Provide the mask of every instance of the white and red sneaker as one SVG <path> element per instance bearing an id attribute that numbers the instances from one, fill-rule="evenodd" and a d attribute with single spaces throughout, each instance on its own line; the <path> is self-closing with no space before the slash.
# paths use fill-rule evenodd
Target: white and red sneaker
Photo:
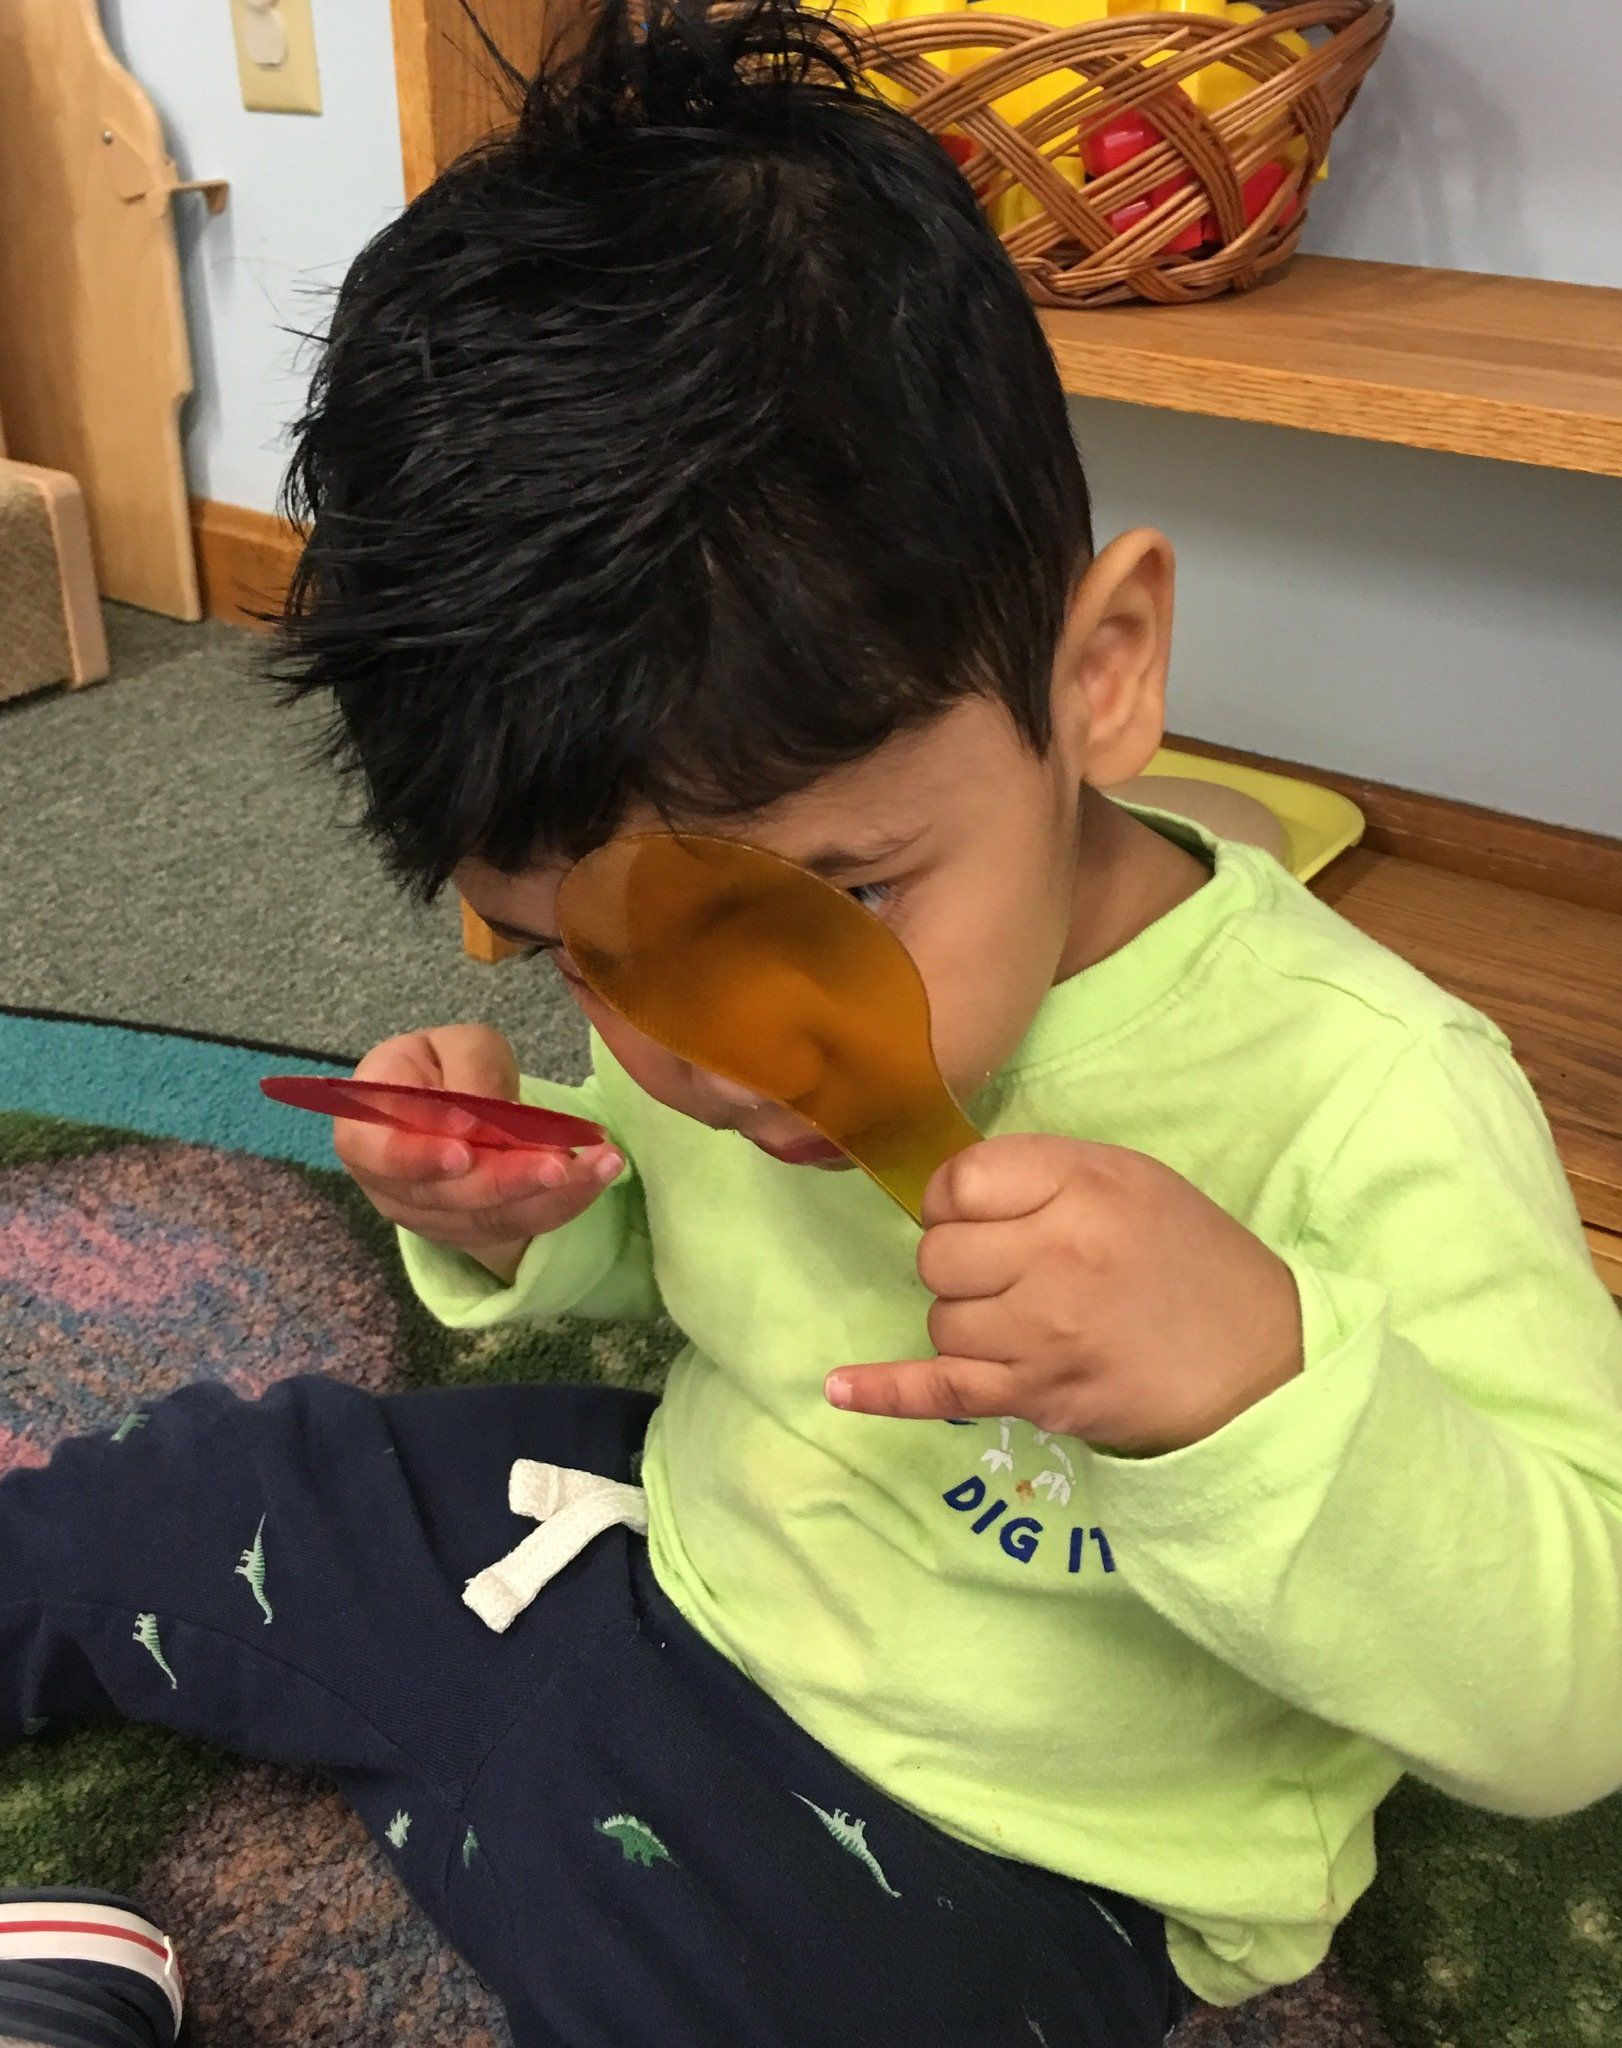
<path id="1" fill-rule="evenodd" d="M 126 1899 L 91 1889 L 0 1890 L 0 2042 L 22 2042 L 29 2048 L 174 2048 L 183 2013 L 183 1980 L 172 1942 Z"/>

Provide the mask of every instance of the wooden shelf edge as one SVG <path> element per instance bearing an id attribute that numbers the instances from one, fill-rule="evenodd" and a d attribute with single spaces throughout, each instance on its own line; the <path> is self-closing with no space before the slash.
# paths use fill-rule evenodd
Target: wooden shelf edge
<path id="1" fill-rule="evenodd" d="M 1039 314 L 1066 392 L 1177 411 L 1595 475 L 1622 477 L 1622 289 L 1300 255 L 1251 293 L 1171 308 L 1130 303 L 1089 311 L 1044 309 Z"/>
<path id="2" fill-rule="evenodd" d="M 1622 1255 L 1622 1109 L 1614 1083 L 1622 1048 L 1622 912 L 1561 901 L 1503 882 L 1363 847 L 1338 859 L 1312 883 L 1314 892 L 1344 917 L 1502 1028 L 1544 1107 L 1580 1217 L 1605 1251 Z"/>
<path id="3" fill-rule="evenodd" d="M 1597 1272 L 1622 1305 L 1622 1235 L 1590 1228 L 1585 1232 Z"/>
<path id="4" fill-rule="evenodd" d="M 1580 1210 L 1586 1224 L 1616 1237 L 1615 1254 L 1622 1258 L 1622 1172 L 1609 1166 L 1604 1141 L 1582 1132 L 1567 1131 L 1561 1134 L 1562 1158 Z"/>
<path id="5" fill-rule="evenodd" d="M 1100 398 L 1200 416 L 1324 433 L 1332 436 L 1586 474 L 1622 477 L 1622 431 L 1611 433 L 1581 414 L 1455 394 L 1445 396 L 1408 387 L 1271 369 L 1258 363 L 1239 369 L 1229 360 L 1178 354 L 1178 370 L 1198 372 L 1206 381 L 1200 394 L 1166 379 L 1167 357 L 1151 350 L 1081 342 L 1048 324 L 1071 316 L 1043 316 L 1064 389 L 1070 396 Z"/>

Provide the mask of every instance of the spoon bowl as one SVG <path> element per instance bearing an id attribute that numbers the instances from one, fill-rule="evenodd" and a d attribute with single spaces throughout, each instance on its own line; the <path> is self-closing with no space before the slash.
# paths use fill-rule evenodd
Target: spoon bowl
<path id="1" fill-rule="evenodd" d="M 917 1221 L 928 1180 L 940 1165 L 979 1137 L 952 1097 L 934 1061 L 927 994 L 912 958 L 884 923 L 845 893 L 781 856 L 738 842 L 697 834 L 663 833 L 617 837 L 575 864 L 559 889 L 558 924 L 575 969 L 601 1000 L 637 1029 L 689 1063 L 775 1101 L 841 1149 Z"/>

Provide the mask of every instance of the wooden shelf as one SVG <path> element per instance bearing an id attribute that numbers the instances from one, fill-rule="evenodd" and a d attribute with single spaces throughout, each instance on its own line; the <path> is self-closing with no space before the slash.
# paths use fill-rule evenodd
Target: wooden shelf
<path id="1" fill-rule="evenodd" d="M 1494 1019 L 1508 1035 L 1548 1114 L 1599 1264 L 1615 1291 L 1622 1292 L 1622 914 L 1359 847 L 1338 861 L 1313 886 L 1343 915 Z"/>
<path id="2" fill-rule="evenodd" d="M 1303 256 L 1251 293 L 1177 308 L 1132 304 L 1089 312 L 1044 312 L 1041 316 L 1066 390 L 1074 394 L 1568 470 L 1622 477 L 1622 290 Z"/>

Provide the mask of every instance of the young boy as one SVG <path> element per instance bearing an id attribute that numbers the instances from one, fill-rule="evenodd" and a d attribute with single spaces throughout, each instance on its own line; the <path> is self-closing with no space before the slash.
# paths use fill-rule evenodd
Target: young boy
<path id="1" fill-rule="evenodd" d="M 1022 289 L 940 145 L 854 89 L 831 31 L 777 7 L 712 20 L 696 8 L 606 18 L 574 82 L 534 87 L 517 134 L 449 173 L 361 256 L 345 286 L 294 472 L 314 528 L 291 626 L 299 689 L 333 693 L 337 738 L 400 874 L 426 895 L 452 879 L 495 928 L 548 951 L 598 1032 L 594 1078 L 577 1090 L 520 1079 L 506 1041 L 477 1024 L 419 1032 L 377 1048 L 360 1073 L 555 1102 L 600 1121 L 611 1141 L 570 1161 L 339 1127 L 340 1155 L 401 1236 L 413 1282 L 446 1322 L 668 1312 L 689 1339 L 661 1403 L 602 1388 L 509 1388 L 376 1398 L 299 1380 L 252 1404 L 193 1388 L 122 1443 L 82 1440 L 0 1486 L 0 1737 L 38 1716 L 115 1711 L 334 1771 L 419 1900 L 504 1999 L 521 2048 L 854 2043 L 1130 2048 L 1158 2041 L 1192 1992 L 1229 2004 L 1312 1969 L 1373 1870 L 1372 1812 L 1404 1771 L 1477 1803 L 1532 1816 L 1578 1808 L 1622 1781 L 1622 1326 L 1592 1271 L 1547 1127 L 1497 1031 L 1325 910 L 1269 859 L 1096 794 L 1140 772 L 1160 737 L 1171 625 L 1170 550 L 1143 532 L 1091 554 L 1086 493 L 1050 360 Z M 927 982 L 940 1065 L 986 1137 L 934 1179 L 923 1234 L 785 1109 L 684 1065 L 602 1009 L 559 949 L 553 898 L 571 861 L 619 832 L 674 824 L 746 839 L 815 867 L 889 920 Z M 131 1970 L 42 1934 L 0 1936 L 0 2034 L 82 2048 L 170 2042 L 163 1938 L 131 1914 Z"/>

